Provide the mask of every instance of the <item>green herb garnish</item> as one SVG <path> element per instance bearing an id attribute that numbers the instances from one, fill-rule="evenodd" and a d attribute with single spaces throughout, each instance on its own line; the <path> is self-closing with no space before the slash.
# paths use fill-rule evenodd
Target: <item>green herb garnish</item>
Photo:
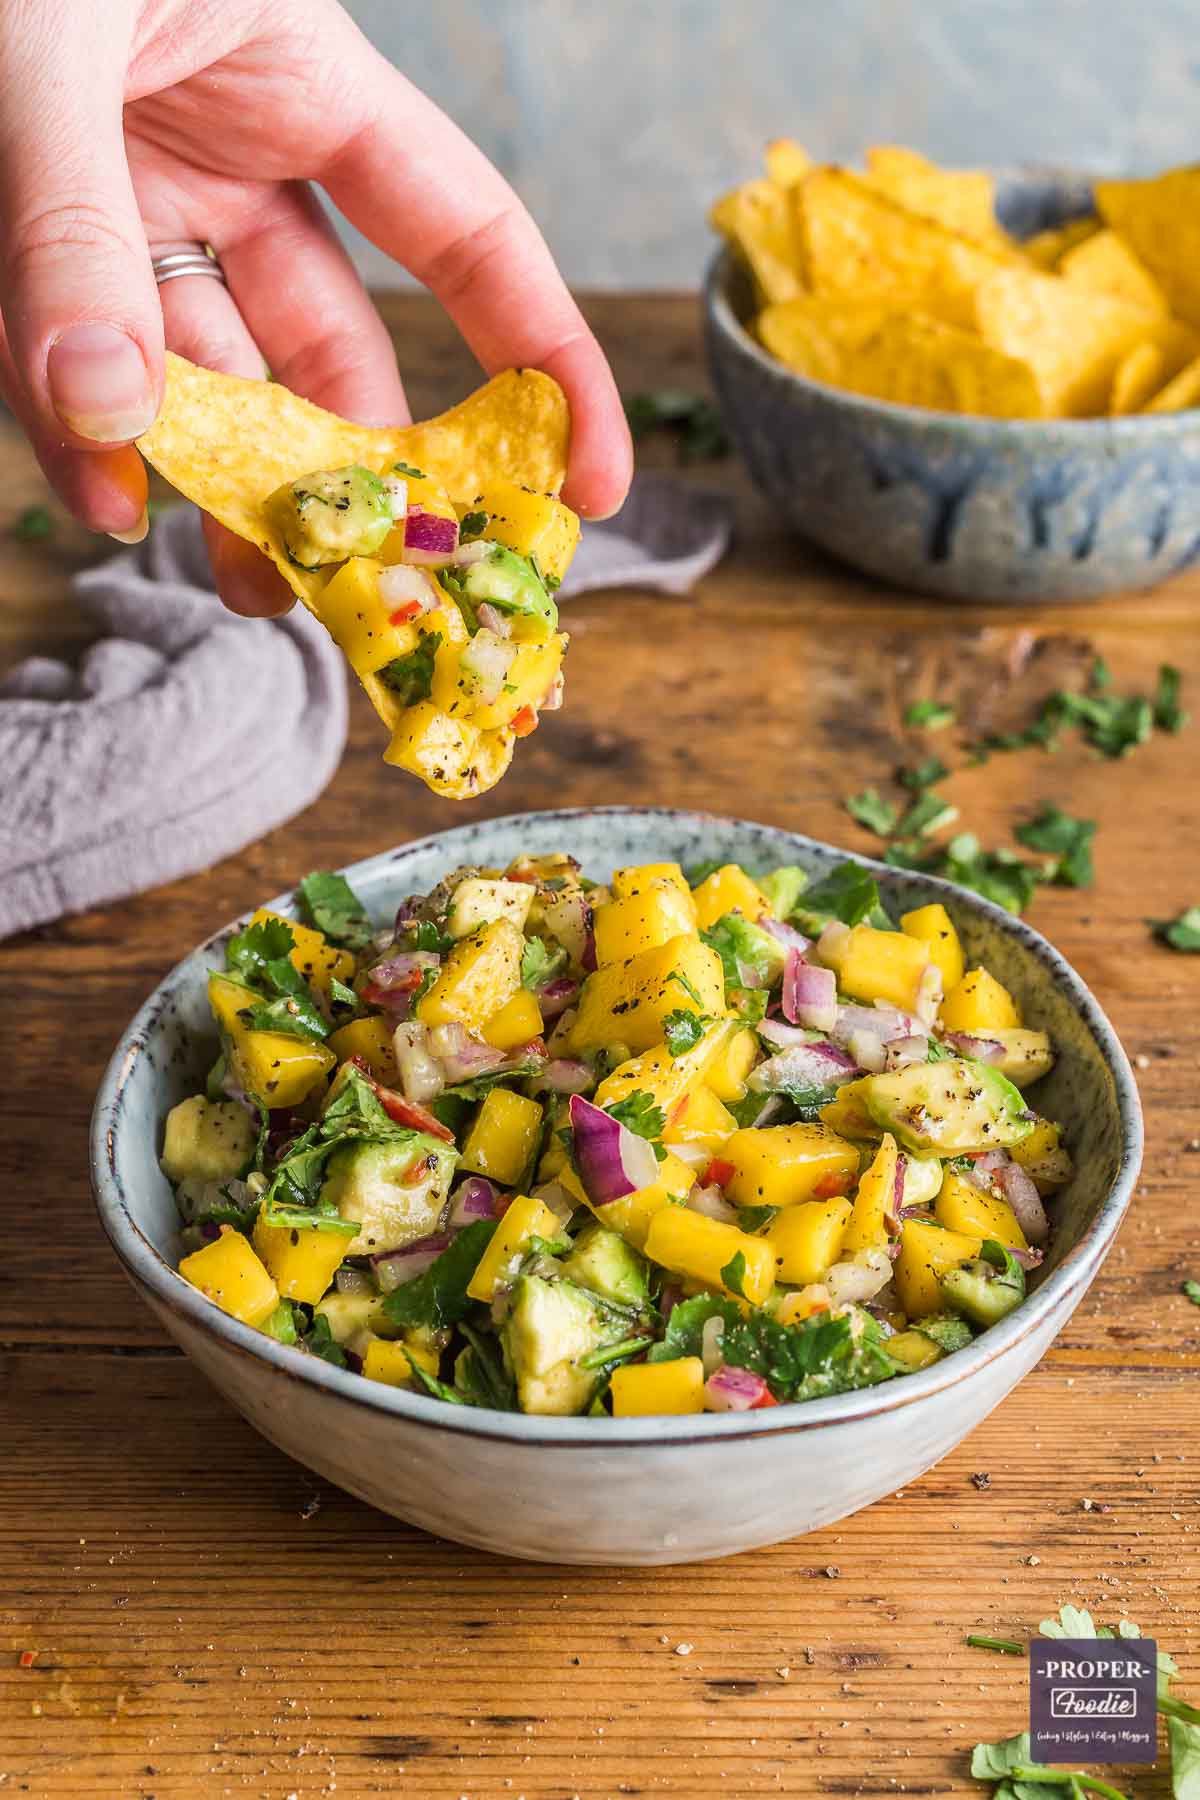
<path id="1" fill-rule="evenodd" d="M 1016 827 L 1014 833 L 1017 839 L 1029 848 L 1049 853 L 1057 859 L 1049 878 L 1054 884 L 1079 888 L 1091 886 L 1094 876 L 1091 847 L 1096 830 L 1095 821 L 1074 818 L 1052 805 L 1046 805 L 1034 820 Z"/>
<path id="2" fill-rule="evenodd" d="M 394 659 L 375 672 L 377 677 L 398 695 L 403 705 L 410 706 L 430 697 L 435 656 L 443 641 L 441 632 L 421 632 L 418 647 L 406 655 Z"/>
<path id="3" fill-rule="evenodd" d="M 625 410 L 631 433 L 636 442 L 658 429 L 666 429 L 676 437 L 682 461 L 686 462 L 720 458 L 729 454 L 730 444 L 719 412 L 712 402 L 703 396 L 683 389 L 662 388 L 632 395 L 625 401 Z"/>
<path id="4" fill-rule="evenodd" d="M 881 797 L 875 788 L 869 787 L 856 794 L 845 798 L 842 803 L 845 811 L 859 823 L 880 837 L 889 836 L 896 827 L 897 813 L 896 807 Z"/>
<path id="5" fill-rule="evenodd" d="M 10 536 L 20 542 L 34 542 L 47 539 L 54 533 L 55 521 L 49 510 L 43 505 L 32 505 L 22 511 L 10 527 Z"/>
<path id="6" fill-rule="evenodd" d="M 333 943 L 355 952 L 362 950 L 370 941 L 373 930 L 365 908 L 343 876 L 335 872 L 317 871 L 306 875 L 299 884 L 298 893 L 302 909 L 308 921 Z"/>
<path id="7" fill-rule="evenodd" d="M 1185 909 L 1172 920 L 1150 920 L 1154 935 L 1162 942 L 1177 952 L 1188 953 L 1200 953 L 1200 904 Z"/>
<path id="8" fill-rule="evenodd" d="M 923 699 L 912 703 L 905 709 L 904 722 L 907 727 L 936 731 L 947 727 L 955 722 L 957 715 L 954 706 L 931 699 Z"/>

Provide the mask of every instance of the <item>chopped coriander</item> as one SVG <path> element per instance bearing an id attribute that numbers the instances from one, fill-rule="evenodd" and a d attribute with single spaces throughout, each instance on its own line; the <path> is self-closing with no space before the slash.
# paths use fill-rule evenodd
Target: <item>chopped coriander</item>
<path id="1" fill-rule="evenodd" d="M 1154 935 L 1162 942 L 1177 952 L 1190 953 L 1200 953 L 1200 904 L 1185 908 L 1174 920 L 1150 920 Z"/>
<path id="2" fill-rule="evenodd" d="M 526 940 L 521 956 L 520 975 L 522 986 L 538 993 L 566 967 L 569 954 L 562 946 L 555 946 L 552 950 L 542 938 L 534 936 Z"/>
<path id="3" fill-rule="evenodd" d="M 1112 678 L 1110 669 L 1106 661 L 1102 657 L 1096 656 L 1089 672 L 1089 684 L 1094 692 L 1099 693 L 1106 691 L 1111 685 Z"/>
<path id="4" fill-rule="evenodd" d="M 465 514 L 461 520 L 459 529 L 460 541 L 466 541 L 483 536 L 490 522 L 490 515 L 485 511 L 472 511 Z"/>
<path id="5" fill-rule="evenodd" d="M 32 542 L 44 540 L 52 535 L 55 528 L 55 521 L 49 510 L 43 505 L 33 505 L 24 509 L 10 527 L 10 535 L 19 542 Z"/>
<path id="6" fill-rule="evenodd" d="M 886 837 L 895 829 L 897 816 L 896 808 L 889 802 L 883 799 L 875 788 L 869 787 L 856 794 L 845 798 L 842 803 L 847 813 L 866 828 L 881 837 Z"/>
<path id="7" fill-rule="evenodd" d="M 659 1161 L 665 1160 L 666 1152 L 660 1141 L 666 1125 L 666 1115 L 662 1108 L 657 1105 L 649 1092 L 639 1089 L 603 1109 L 635 1135 L 645 1138 L 653 1144 Z"/>
<path id="8" fill-rule="evenodd" d="M 897 829 L 902 836 L 929 837 L 954 823 L 959 816 L 958 808 L 929 787 L 922 792 L 900 821 Z"/>
<path id="9" fill-rule="evenodd" d="M 466 1289 L 496 1229 L 497 1221 L 484 1219 L 472 1222 L 454 1236 L 447 1248 L 416 1278 L 395 1289 L 383 1302 L 383 1310 L 391 1323 L 402 1327 L 425 1326 L 437 1328 L 458 1324 L 472 1305 Z"/>
<path id="10" fill-rule="evenodd" d="M 725 457 L 729 453 L 730 445 L 720 414 L 713 402 L 699 394 L 684 389 L 662 388 L 632 395 L 625 401 L 625 410 L 632 436 L 636 442 L 658 429 L 666 429 L 675 436 L 684 462 Z"/>
<path id="11" fill-rule="evenodd" d="M 728 1290 L 744 1299 L 748 1297 L 745 1295 L 744 1284 L 747 1268 L 745 1254 L 739 1250 L 720 1271 L 721 1281 Z"/>
<path id="12" fill-rule="evenodd" d="M 805 929 L 807 921 L 815 921 L 810 928 L 819 931 L 823 922 L 833 917 L 850 926 L 857 925 L 881 908 L 877 884 L 867 870 L 853 861 L 846 861 L 805 891 L 794 915 Z"/>
<path id="13" fill-rule="evenodd" d="M 1090 847 L 1096 831 L 1095 821 L 1074 818 L 1052 805 L 1046 805 L 1035 819 L 1015 828 L 1014 835 L 1026 847 L 1053 855 L 1057 859 L 1050 880 L 1056 885 L 1080 888 L 1090 886 L 1095 878 Z"/>
<path id="14" fill-rule="evenodd" d="M 351 1007 L 358 1007 L 358 996 L 353 989 L 342 982 L 335 976 L 330 977 L 330 999 L 334 1004 Z"/>
<path id="15" fill-rule="evenodd" d="M 662 1027 L 664 1040 L 672 1058 L 676 1058 L 695 1047 L 702 1037 L 710 1021 L 704 1016 L 687 1009 L 675 1009 L 665 1016 Z"/>
<path id="16" fill-rule="evenodd" d="M 408 706 L 429 698 L 431 691 L 435 656 L 443 641 L 441 632 L 421 632 L 417 648 L 406 655 L 394 659 L 376 671 L 377 678 L 398 694 L 403 705 Z"/>
<path id="17" fill-rule="evenodd" d="M 1181 1283 L 1181 1293 L 1193 1304 L 1200 1308 L 1200 1281 L 1189 1278 Z"/>
<path id="18" fill-rule="evenodd" d="M 738 1220 L 738 1228 L 751 1236 L 759 1232 L 776 1216 L 778 1208 L 769 1205 L 739 1207 Z"/>
<path id="19" fill-rule="evenodd" d="M 598 1369 L 626 1359 L 647 1349 L 653 1340 L 644 1334 L 601 1346 L 577 1358 L 577 1367 L 584 1369 Z"/>
<path id="20" fill-rule="evenodd" d="M 397 461 L 392 466 L 394 472 L 402 476 L 420 480 L 427 479 L 423 471 L 402 461 Z"/>
<path id="21" fill-rule="evenodd" d="M 667 978 L 667 982 L 673 982 L 680 986 L 687 996 L 699 1007 L 703 1006 L 702 997 L 689 977 L 681 971 L 671 971 Z"/>
<path id="22" fill-rule="evenodd" d="M 282 918 L 269 917 L 260 922 L 251 924 L 232 937 L 226 945 L 226 967 L 247 982 L 253 982 L 262 978 L 269 963 L 289 956 L 296 942 L 291 928 Z"/>
<path id="23" fill-rule="evenodd" d="M 978 893 L 1014 914 L 1024 913 L 1044 875 L 1042 869 L 1024 861 L 1014 853 L 1003 849 L 983 850 L 974 834 L 960 832 L 945 845 L 928 849 L 898 844 L 890 845 L 883 859 L 891 865 L 938 875 Z"/>
<path id="24" fill-rule="evenodd" d="M 907 727 L 936 731 L 946 728 L 955 722 L 957 716 L 956 709 L 951 705 L 931 699 L 922 699 L 912 703 L 905 709 L 904 722 Z"/>
<path id="25" fill-rule="evenodd" d="M 903 785 L 913 791 L 919 793 L 948 776 L 952 772 L 938 756 L 932 756 L 915 765 L 898 769 L 896 778 Z"/>
<path id="26" fill-rule="evenodd" d="M 1154 722 L 1158 729 L 1177 734 L 1188 724 L 1189 715 L 1180 708 L 1179 701 L 1181 682 L 1181 675 L 1178 669 L 1170 665 L 1162 664 L 1159 669 L 1157 686 L 1153 702 Z"/>

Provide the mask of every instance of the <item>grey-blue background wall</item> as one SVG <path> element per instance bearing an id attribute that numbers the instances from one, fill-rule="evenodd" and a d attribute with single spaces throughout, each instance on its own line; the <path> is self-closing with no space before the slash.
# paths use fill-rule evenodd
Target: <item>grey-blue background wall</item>
<path id="1" fill-rule="evenodd" d="M 585 287 L 687 287 L 695 285 L 706 254 L 705 209 L 713 194 L 756 170 L 758 150 L 768 136 L 794 134 L 819 158 L 850 160 L 868 142 L 903 141 L 948 162 L 1064 161 L 1141 170 L 1200 158 L 1200 6 L 1193 0 L 661 0 L 444 0 L 430 8 L 404 0 L 348 0 L 349 11 L 376 44 L 470 133 L 512 181 L 538 220 L 570 281 Z M 364 249 L 364 267 L 373 281 L 399 279 L 395 266 Z"/>

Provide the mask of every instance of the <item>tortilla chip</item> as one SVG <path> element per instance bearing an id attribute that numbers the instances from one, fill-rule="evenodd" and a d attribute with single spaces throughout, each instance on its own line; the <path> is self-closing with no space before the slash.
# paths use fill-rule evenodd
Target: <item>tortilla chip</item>
<path id="1" fill-rule="evenodd" d="M 1148 180 L 1098 181 L 1095 186 L 1096 204 L 1106 223 L 1121 236 L 1162 287 L 1172 311 L 1200 328 L 1200 166 L 1177 169 Z"/>
<path id="2" fill-rule="evenodd" d="M 802 284 L 788 190 L 768 178 L 749 181 L 716 201 L 710 211 L 709 222 L 747 263 L 753 275 L 761 300 L 767 304 L 788 300 L 801 290 Z"/>
<path id="3" fill-rule="evenodd" d="M 811 172 L 814 166 L 811 158 L 801 145 L 789 138 L 780 138 L 767 143 L 764 156 L 767 177 L 776 184 L 786 189 L 805 177 Z"/>
<path id="4" fill-rule="evenodd" d="M 1094 292 L 1110 294 L 1163 316 L 1170 311 L 1164 290 L 1120 237 L 1110 229 L 1102 229 L 1063 253 L 1058 263 L 1058 272 L 1065 279 Z"/>
<path id="5" fill-rule="evenodd" d="M 980 342 L 976 337 L 937 320 L 915 316 L 891 316 L 859 348 L 847 347 L 843 355 L 843 381 L 850 389 L 899 404 L 957 413 L 1006 418 L 1042 416 L 1045 407 L 1030 364 Z"/>
<path id="6" fill-rule="evenodd" d="M 820 168 L 792 190 L 803 273 L 808 287 L 816 294 L 851 293 L 886 299 L 893 309 L 907 308 L 967 329 L 973 324 L 975 290 L 1005 263 L 1001 258 L 977 244 L 903 208 L 858 177 L 840 169 Z"/>
<path id="7" fill-rule="evenodd" d="M 1095 293 L 1054 276 L 1013 268 L 999 269 L 980 285 L 976 298 L 976 321 L 985 342 L 1029 364 L 1035 373 L 1047 416 L 1092 416 L 1106 411 L 1117 366 L 1137 344 L 1148 340 L 1162 349 L 1170 367 L 1177 367 L 1187 357 L 1190 334 L 1173 320 L 1163 319 L 1114 297 Z"/>
<path id="8" fill-rule="evenodd" d="M 1144 341 L 1132 349 L 1123 357 L 1114 372 L 1108 408 L 1111 416 L 1123 416 L 1139 412 L 1162 383 L 1166 367 L 1166 355 L 1160 346 Z"/>
<path id="9" fill-rule="evenodd" d="M 1044 230 L 1020 243 L 1020 249 L 1028 259 L 1047 272 L 1056 270 L 1063 255 L 1075 246 L 1082 243 L 1102 229 L 1100 220 L 1092 214 L 1068 220 L 1062 225 Z"/>
<path id="10" fill-rule="evenodd" d="M 262 502 L 281 485 L 307 473 L 357 462 L 382 472 L 400 459 L 436 475 L 454 499 L 469 499 L 493 477 L 503 477 L 539 491 L 557 493 L 565 477 L 570 425 L 566 398 L 551 377 L 534 370 L 507 370 L 438 418 L 411 426 L 379 429 L 350 423 L 309 403 L 277 383 L 249 380 L 200 368 L 169 352 L 163 406 L 151 429 L 137 442 L 144 456 L 179 492 L 269 556 L 295 593 L 311 608 L 329 576 L 303 570 L 290 561 L 279 536 L 263 515 Z"/>
<path id="11" fill-rule="evenodd" d="M 783 363 L 810 378 L 837 385 L 842 384 L 843 351 L 858 348 L 877 332 L 894 309 L 884 302 L 861 296 L 822 296 L 803 294 L 790 301 L 763 310 L 756 322 L 760 342 Z"/>
<path id="12" fill-rule="evenodd" d="M 1177 412 L 1190 409 L 1200 404 L 1200 356 L 1184 366 L 1149 402 L 1145 409 L 1149 413 Z"/>
<path id="13" fill-rule="evenodd" d="M 938 223 L 950 231 L 969 237 L 1002 255 L 1014 254 L 1016 246 L 996 221 L 994 206 L 994 184 L 991 176 L 982 170 L 945 170 L 914 151 L 898 146 L 873 146 L 867 151 L 867 182 L 908 211 Z"/>

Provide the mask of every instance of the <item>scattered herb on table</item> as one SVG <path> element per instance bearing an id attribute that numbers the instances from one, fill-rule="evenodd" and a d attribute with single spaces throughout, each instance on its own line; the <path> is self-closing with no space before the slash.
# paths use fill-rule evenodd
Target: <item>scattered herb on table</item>
<path id="1" fill-rule="evenodd" d="M 1056 858 L 1054 869 L 1048 878 L 1052 884 L 1080 888 L 1090 886 L 1095 878 L 1090 848 L 1096 831 L 1095 821 L 1074 818 L 1052 805 L 1046 805 L 1035 819 L 1015 828 L 1014 835 L 1026 847 L 1048 853 Z"/>
<path id="2" fill-rule="evenodd" d="M 926 849 L 895 844 L 886 851 L 884 860 L 891 865 L 940 876 L 976 892 L 1014 914 L 1024 913 L 1038 886 L 1045 878 L 1043 869 L 1026 861 L 1007 849 L 983 850 L 974 834 L 960 832 L 945 845 Z"/>
<path id="3" fill-rule="evenodd" d="M 930 788 L 926 788 L 900 820 L 896 829 L 901 837 L 929 837 L 955 822 L 958 817 L 958 808 Z"/>
<path id="4" fill-rule="evenodd" d="M 844 799 L 843 806 L 847 813 L 866 828 L 881 837 L 888 837 L 895 831 L 898 816 L 896 807 L 881 797 L 876 789 L 872 787 Z"/>
<path id="5" fill-rule="evenodd" d="M 904 723 L 908 727 L 933 731 L 944 729 L 954 723 L 957 717 L 956 709 L 951 705 L 931 699 L 922 699 L 909 704 L 904 715 Z"/>
<path id="6" fill-rule="evenodd" d="M 701 395 L 684 389 L 663 388 L 631 395 L 624 404 L 631 433 L 636 442 L 658 429 L 669 430 L 677 440 L 682 460 L 686 462 L 722 458 L 729 453 L 730 443 L 719 412 L 712 401 Z"/>
<path id="7" fill-rule="evenodd" d="M 54 533 L 55 521 L 49 510 L 43 505 L 32 505 L 22 511 L 10 527 L 10 536 L 20 542 L 34 542 L 46 539 Z"/>
<path id="8" fill-rule="evenodd" d="M 1184 909 L 1174 920 L 1150 920 L 1154 936 L 1175 951 L 1186 953 L 1200 953 L 1200 904 Z"/>
<path id="9" fill-rule="evenodd" d="M 1181 1283 L 1181 1293 L 1196 1306 L 1200 1308 L 1200 1281 L 1188 1278 Z"/>
<path id="10" fill-rule="evenodd" d="M 1027 1655 L 1026 1647 L 1016 1640 L 1006 1639 L 980 1634 L 971 1634 L 966 1637 L 965 1643 L 971 1647 L 985 1649 L 999 1653 L 1023 1657 Z"/>
<path id="11" fill-rule="evenodd" d="M 952 772 L 940 757 L 932 756 L 915 765 L 903 767 L 897 771 L 896 778 L 900 784 L 913 791 L 919 793 L 948 776 Z"/>

